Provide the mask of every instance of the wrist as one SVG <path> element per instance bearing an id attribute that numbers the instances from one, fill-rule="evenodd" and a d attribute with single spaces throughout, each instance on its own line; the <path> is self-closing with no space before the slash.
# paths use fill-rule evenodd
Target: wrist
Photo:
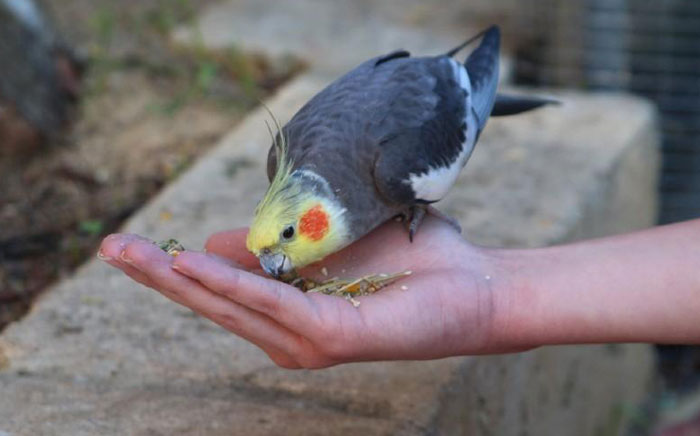
<path id="1" fill-rule="evenodd" d="M 490 354 L 523 351 L 541 345 L 531 333 L 536 327 L 533 323 L 532 313 L 528 306 L 532 306 L 532 296 L 537 288 L 530 278 L 528 263 L 530 250 L 493 249 L 474 246 L 464 240 L 454 265 L 458 271 L 459 292 L 450 293 L 452 307 L 459 308 L 458 335 L 455 339 L 462 343 L 459 354 Z"/>
<path id="2" fill-rule="evenodd" d="M 484 254 L 488 260 L 485 264 L 487 281 L 492 300 L 492 309 L 491 324 L 488 347 L 500 352 L 509 352 L 522 351 L 547 344 L 544 336 L 540 332 L 543 319 L 538 306 L 540 287 L 537 280 L 542 277 L 541 267 L 542 259 L 538 259 L 537 250 L 485 249 Z"/>

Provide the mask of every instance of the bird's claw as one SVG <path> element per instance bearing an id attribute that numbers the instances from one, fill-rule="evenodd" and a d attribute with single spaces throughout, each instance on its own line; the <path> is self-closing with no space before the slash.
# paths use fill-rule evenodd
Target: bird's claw
<path id="1" fill-rule="evenodd" d="M 408 228 L 409 234 L 409 239 L 412 243 L 420 225 L 423 221 L 426 215 L 429 214 L 441 219 L 453 227 L 459 234 L 463 231 L 458 221 L 454 218 L 440 211 L 431 205 L 416 205 L 409 208 L 408 212 L 399 216 L 409 220 L 409 224 Z"/>
<path id="2" fill-rule="evenodd" d="M 421 205 L 411 207 L 410 211 L 411 217 L 409 224 L 409 239 L 412 243 L 416 233 L 426 214 L 426 207 Z"/>

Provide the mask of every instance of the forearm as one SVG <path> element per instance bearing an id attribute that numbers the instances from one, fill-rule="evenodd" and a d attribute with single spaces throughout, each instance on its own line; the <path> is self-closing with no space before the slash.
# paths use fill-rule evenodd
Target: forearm
<path id="1" fill-rule="evenodd" d="M 700 219 L 690 222 L 660 227 L 630 234 L 605 238 L 556 247 L 531 250 L 508 250 L 498 254 L 504 271 L 508 271 L 508 288 L 500 292 L 494 323 L 503 341 L 534 346 L 552 344 L 620 342 L 700 343 Z"/>

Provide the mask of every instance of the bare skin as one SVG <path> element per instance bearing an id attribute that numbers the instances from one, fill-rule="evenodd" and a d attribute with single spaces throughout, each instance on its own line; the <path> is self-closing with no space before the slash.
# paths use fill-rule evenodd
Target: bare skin
<path id="1" fill-rule="evenodd" d="M 263 349 L 276 364 L 286 368 L 321 368 L 351 361 L 429 359 L 458 355 L 517 352 L 543 345 L 606 342 L 700 343 L 700 220 L 630 234 L 550 248 L 521 250 L 486 249 L 469 244 L 447 222 L 428 216 L 411 244 L 404 226 L 391 221 L 343 251 L 302 272 L 315 277 L 323 266 L 331 276 L 357 277 L 380 272 L 393 273 L 410 270 L 414 273 L 373 295 L 358 298 L 362 304 L 356 308 L 341 298 L 317 294 L 303 294 L 297 289 L 260 275 L 258 260 L 245 250 L 245 229 L 214 234 L 206 244 L 206 253 L 187 251 L 173 258 L 145 239 L 134 235 L 111 235 L 102 242 L 100 257 L 141 283 L 186 306 Z"/>

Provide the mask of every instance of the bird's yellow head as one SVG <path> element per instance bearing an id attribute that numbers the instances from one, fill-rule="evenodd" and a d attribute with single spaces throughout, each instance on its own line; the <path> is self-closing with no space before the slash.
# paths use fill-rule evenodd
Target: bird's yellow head
<path id="1" fill-rule="evenodd" d="M 345 246 L 347 241 L 344 211 L 333 198 L 328 198 L 323 191 L 313 185 L 319 183 L 318 176 L 309 176 L 308 172 L 303 171 L 290 174 L 287 183 L 272 192 L 273 184 L 258 207 L 247 238 L 247 248 L 260 259 L 262 268 L 272 276 L 279 277 L 299 268 L 321 259 Z"/>
<path id="2" fill-rule="evenodd" d="M 246 240 L 247 249 L 259 258 L 262 268 L 269 274 L 275 277 L 284 276 L 296 269 L 317 261 L 342 248 L 348 243 L 348 228 L 345 219 L 345 210 L 335 196 L 326 180 L 312 171 L 303 169 L 292 170 L 292 162 L 286 158 L 286 147 L 277 147 L 277 171 L 263 199 L 258 206 Z"/>

